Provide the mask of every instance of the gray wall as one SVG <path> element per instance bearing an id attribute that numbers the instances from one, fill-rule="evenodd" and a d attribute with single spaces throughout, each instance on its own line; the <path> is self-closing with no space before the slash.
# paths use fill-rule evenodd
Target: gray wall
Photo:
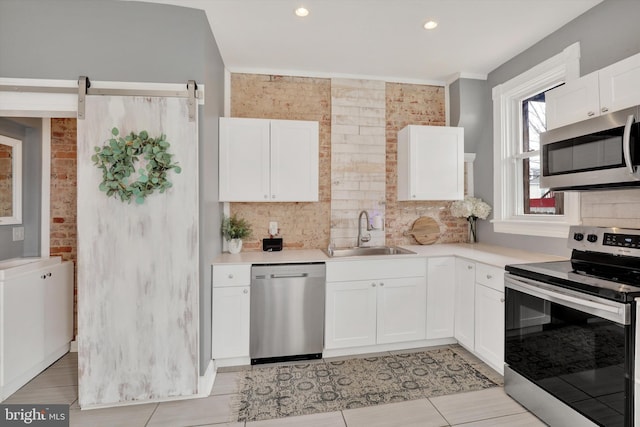
<path id="1" fill-rule="evenodd" d="M 603 2 L 491 72 L 486 82 L 484 91 L 464 80 L 457 82 L 460 93 L 457 97 L 462 102 L 483 92 L 485 100 L 481 109 L 485 111 L 484 125 L 477 131 L 476 161 L 474 166 L 475 194 L 493 205 L 493 125 L 491 92 L 492 88 L 507 81 L 560 52 L 569 45 L 579 41 L 581 46 L 580 73 L 584 75 L 640 52 L 640 26 L 637 21 L 640 14 L 640 2 L 636 0 L 604 0 Z M 493 226 L 487 221 L 479 221 L 478 236 L 480 242 L 565 256 L 569 254 L 565 239 L 534 237 L 493 232 Z M 472 137 L 465 129 L 465 138 Z M 472 95 L 467 96 L 464 91 L 471 91 Z"/>
<path id="2" fill-rule="evenodd" d="M 0 225 L 0 260 L 25 256 L 40 256 L 41 182 L 42 141 L 41 120 L 25 118 L 0 118 L 0 134 L 22 140 L 22 179 L 23 183 L 22 202 L 22 225 L 16 225 Z M 24 227 L 25 240 L 13 242 L 13 228 L 17 226 Z"/>
<path id="3" fill-rule="evenodd" d="M 201 306 L 201 373 L 211 358 L 211 316 L 210 261 L 221 251 L 222 243 L 218 227 L 221 209 L 217 199 L 217 117 L 222 114 L 223 94 L 223 63 L 205 14 L 202 10 L 137 2 L 105 0 L 0 0 L 0 77 L 60 79 L 74 79 L 83 74 L 94 80 L 175 83 L 186 83 L 190 78 L 206 85 L 205 106 L 200 108 L 199 143 L 201 174 L 200 184 L 201 264 L 200 290 Z"/>

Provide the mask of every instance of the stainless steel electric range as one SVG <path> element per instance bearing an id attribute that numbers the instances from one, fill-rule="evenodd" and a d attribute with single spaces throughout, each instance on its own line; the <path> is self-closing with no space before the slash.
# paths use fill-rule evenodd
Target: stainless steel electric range
<path id="1" fill-rule="evenodd" d="M 506 266 L 505 281 L 505 391 L 544 421 L 552 426 L 640 426 L 639 379 L 637 344 L 638 299 L 640 295 L 640 230 L 578 226 L 573 226 L 570 232 L 568 245 L 572 250 L 571 259 L 566 261 L 511 265 Z"/>

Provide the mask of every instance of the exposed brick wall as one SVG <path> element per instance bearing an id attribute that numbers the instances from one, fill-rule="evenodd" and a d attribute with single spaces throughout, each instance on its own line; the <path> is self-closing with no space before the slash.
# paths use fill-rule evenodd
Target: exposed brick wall
<path id="1" fill-rule="evenodd" d="M 386 83 L 386 90 L 386 183 L 386 245 L 416 244 L 415 240 L 410 236 L 403 236 L 404 232 L 410 229 L 414 221 L 421 216 L 431 216 L 440 224 L 441 236 L 439 243 L 466 242 L 468 237 L 468 225 L 465 219 L 452 217 L 449 208 L 452 202 L 442 201 L 397 201 L 397 132 L 407 125 L 421 125 L 444 126 L 446 122 L 445 109 L 444 88 L 439 86 L 392 83 Z"/>
<path id="2" fill-rule="evenodd" d="M 50 255 L 55 256 L 61 256 L 64 261 L 73 261 L 75 267 L 77 260 L 77 230 L 76 226 L 77 198 L 77 140 L 76 119 L 72 118 L 51 119 L 51 184 L 50 215 L 51 219 L 50 226 Z M 74 336 L 77 335 L 77 306 L 76 302 L 77 290 L 77 281 L 74 273 Z"/>
<path id="3" fill-rule="evenodd" d="M 328 79 L 247 74 L 231 74 L 231 117 L 283 119 L 298 120 L 311 120 L 319 122 L 320 150 L 319 202 L 251 203 L 230 203 L 230 212 L 246 219 L 252 224 L 253 237 L 244 242 L 242 250 L 261 250 L 261 240 L 268 236 L 268 221 L 278 221 L 285 247 L 294 248 L 316 248 L 327 247 L 329 241 L 331 188 L 330 174 L 331 166 L 331 85 Z"/>
<path id="4" fill-rule="evenodd" d="M 4 144 L 0 144 L 0 217 L 5 216 L 12 216 L 13 207 L 12 206 L 13 199 L 12 180 L 13 176 L 12 169 L 12 147 Z"/>

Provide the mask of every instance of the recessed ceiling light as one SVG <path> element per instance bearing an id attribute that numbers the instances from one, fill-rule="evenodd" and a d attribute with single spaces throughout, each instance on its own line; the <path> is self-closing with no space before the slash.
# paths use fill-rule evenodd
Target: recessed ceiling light
<path id="1" fill-rule="evenodd" d="M 306 17 L 308 14 L 309 16 L 309 10 L 303 7 L 299 7 L 295 9 L 295 14 L 300 17 Z"/>
<path id="2" fill-rule="evenodd" d="M 435 29 L 438 25 L 438 23 L 436 21 L 430 20 L 424 24 L 424 28 L 428 30 Z"/>

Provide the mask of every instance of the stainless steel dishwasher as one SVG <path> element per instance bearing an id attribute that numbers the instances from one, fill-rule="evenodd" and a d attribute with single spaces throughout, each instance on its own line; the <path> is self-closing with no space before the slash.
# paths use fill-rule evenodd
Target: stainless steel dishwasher
<path id="1" fill-rule="evenodd" d="M 293 264 L 253 265 L 251 272 L 250 326 L 250 352 L 251 364 L 264 363 L 286 360 L 300 360 L 321 358 L 324 340 L 325 272 L 325 263 L 300 263 Z"/>

